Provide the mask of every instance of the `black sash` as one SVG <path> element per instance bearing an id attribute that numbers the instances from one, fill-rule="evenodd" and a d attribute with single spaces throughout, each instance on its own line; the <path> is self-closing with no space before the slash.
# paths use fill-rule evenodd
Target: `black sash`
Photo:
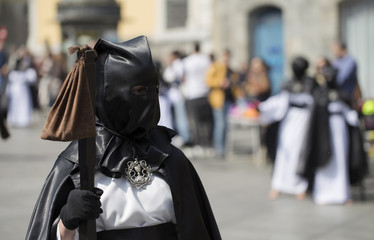
<path id="1" fill-rule="evenodd" d="M 145 240 L 149 239 L 156 240 L 177 240 L 178 238 L 175 224 L 169 223 L 163 223 L 165 224 L 155 225 L 155 226 L 135 228 L 115 230 L 103 231 L 97 233 L 97 240 Z"/>
<path id="2" fill-rule="evenodd" d="M 343 112 L 341 111 L 337 111 L 339 112 L 330 112 L 329 114 L 330 116 L 335 115 L 343 115 Z"/>
<path id="3" fill-rule="evenodd" d="M 308 106 L 308 104 L 304 103 L 301 104 L 297 103 L 290 103 L 290 107 L 303 108 L 307 108 Z"/>

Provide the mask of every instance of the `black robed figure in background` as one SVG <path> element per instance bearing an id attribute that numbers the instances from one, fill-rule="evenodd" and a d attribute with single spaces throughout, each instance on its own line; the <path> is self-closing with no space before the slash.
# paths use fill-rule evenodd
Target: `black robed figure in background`
<path id="1" fill-rule="evenodd" d="M 304 163 L 308 154 L 309 131 L 314 101 L 311 94 L 314 84 L 313 79 L 307 76 L 306 72 L 309 65 L 308 61 L 302 57 L 296 57 L 291 64 L 293 75 L 292 79 L 285 83 L 281 92 L 269 98 L 258 106 L 261 113 L 260 118 L 261 123 L 268 126 L 265 139 L 269 157 L 274 161 L 274 165 L 271 184 L 271 190 L 269 194 L 270 199 L 276 199 L 282 193 L 295 195 L 296 199 L 301 199 L 305 198 L 308 183 L 306 179 L 298 175 L 297 171 L 299 165 Z"/>
<path id="2" fill-rule="evenodd" d="M 175 132 L 157 125 L 159 118 L 158 89 L 158 78 L 153 63 L 147 39 L 142 36 L 120 44 L 99 39 L 94 48 L 98 54 L 97 62 L 96 127 L 96 163 L 95 186 L 101 188 L 94 191 L 79 190 L 79 168 L 77 152 L 77 142 L 73 141 L 59 156 L 44 185 L 32 215 L 26 238 L 31 240 L 48 239 L 56 239 L 65 232 L 75 234 L 80 221 L 97 218 L 97 238 L 110 240 L 129 239 L 170 239 L 191 240 L 221 239 L 209 202 L 199 177 L 191 163 L 180 150 L 170 144 Z"/>
<path id="3" fill-rule="evenodd" d="M 351 201 L 350 184 L 356 184 L 361 182 L 367 174 L 367 163 L 366 154 L 363 148 L 363 141 L 359 127 L 358 116 L 356 111 L 352 109 L 350 97 L 340 90 L 336 81 L 337 70 L 327 63 L 321 70 L 321 73 L 317 74 L 317 81 L 318 85 L 313 92 L 315 103 L 313 118 L 311 129 L 310 153 L 306 164 L 301 167 L 299 173 L 309 179 L 309 187 L 313 192 L 313 199 L 318 204 L 342 204 Z"/>

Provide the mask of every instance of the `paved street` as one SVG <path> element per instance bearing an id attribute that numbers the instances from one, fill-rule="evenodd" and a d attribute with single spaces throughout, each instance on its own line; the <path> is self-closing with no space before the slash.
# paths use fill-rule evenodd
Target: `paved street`
<path id="1" fill-rule="evenodd" d="M 345 240 L 374 240 L 374 180 L 370 177 L 366 183 L 366 201 L 358 201 L 357 189 L 353 189 L 356 200 L 352 206 L 316 206 L 309 198 L 303 201 L 298 201 L 290 196 L 281 196 L 277 201 L 271 201 L 267 199 L 271 170 L 269 166 L 250 163 L 248 159 L 241 158 L 228 161 L 213 159 L 193 159 L 192 161 L 199 173 L 211 202 L 212 207 L 219 225 L 223 239 L 228 240 Z M 40 139 L 41 124 L 28 129 L 11 129 L 12 139 L 0 142 L 0 187 L 1 191 L 0 208 L 0 233 L 1 239 L 12 240 L 24 239 L 25 233 L 32 210 L 43 183 L 57 155 L 68 144 L 45 141 Z"/>

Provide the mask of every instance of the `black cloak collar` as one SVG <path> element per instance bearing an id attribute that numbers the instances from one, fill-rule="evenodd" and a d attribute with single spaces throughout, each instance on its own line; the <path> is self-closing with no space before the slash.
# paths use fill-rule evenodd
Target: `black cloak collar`
<path id="1" fill-rule="evenodd" d="M 96 156 L 98 165 L 97 166 L 102 173 L 110 177 L 119 178 L 125 174 L 125 170 L 127 167 L 127 163 L 136 159 L 141 160 L 145 160 L 150 167 L 151 172 L 158 170 L 163 162 L 169 155 L 165 153 L 152 144 L 150 142 L 146 137 L 138 139 L 131 139 L 111 131 L 104 127 L 99 125 L 98 134 L 96 142 L 97 148 Z"/>
<path id="2" fill-rule="evenodd" d="M 166 174 L 162 169 L 163 162 L 169 155 L 165 152 L 168 152 L 170 147 L 170 140 L 175 134 L 175 132 L 166 128 L 158 126 L 150 130 L 147 135 L 139 139 L 131 139 L 121 135 L 103 126 L 101 123 L 97 122 L 96 125 L 97 132 L 96 141 L 96 169 L 108 177 L 119 178 L 125 175 L 125 170 L 129 161 L 133 161 L 135 157 L 139 160 L 145 160 L 150 167 L 151 171 L 157 171 L 164 175 Z M 75 166 L 71 172 L 72 177 L 79 172 L 78 157 L 78 141 L 73 141 L 66 150 L 61 153 L 61 156 L 75 163 Z M 161 131 L 165 133 L 161 135 L 157 134 Z"/>

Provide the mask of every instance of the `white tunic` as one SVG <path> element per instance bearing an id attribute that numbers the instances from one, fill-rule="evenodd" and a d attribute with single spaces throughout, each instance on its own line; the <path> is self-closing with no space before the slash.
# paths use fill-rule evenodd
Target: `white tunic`
<path id="1" fill-rule="evenodd" d="M 95 186 L 103 190 L 104 192 L 101 198 L 103 212 L 96 220 L 96 228 L 97 232 L 105 230 L 124 229 L 157 225 L 169 222 L 176 223 L 173 202 L 169 185 L 161 178 L 155 175 L 151 184 L 146 186 L 146 189 L 137 189 L 136 187 L 132 187 L 128 181 L 124 178 L 110 178 L 99 172 L 95 174 Z M 58 227 L 57 232 L 57 239 L 60 240 L 60 232 Z M 80 235 L 76 231 L 75 239 L 78 240 Z"/>
<path id="2" fill-rule="evenodd" d="M 168 128 L 173 129 L 173 121 L 171 109 L 171 104 L 170 99 L 166 96 L 159 95 L 160 116 L 160 121 L 159 119 L 158 125 L 164 126 Z"/>
<path id="3" fill-rule="evenodd" d="M 299 194 L 305 192 L 308 186 L 307 180 L 301 177 L 297 173 L 297 167 L 305 145 L 306 144 L 307 134 L 310 124 L 313 101 L 313 97 L 311 95 L 304 93 L 291 93 L 284 91 L 279 94 L 270 98 L 259 106 L 261 113 L 261 123 L 268 124 L 277 121 L 281 121 L 278 132 L 278 143 L 276 151 L 276 156 L 271 185 L 272 189 L 282 192 L 292 194 Z M 307 107 L 294 107 L 289 104 L 292 103 L 299 105 L 304 105 Z"/>
<path id="4" fill-rule="evenodd" d="M 351 198 L 349 185 L 348 164 L 349 139 L 348 132 L 347 123 L 353 126 L 357 126 L 358 122 L 358 117 L 356 112 L 348 107 L 345 103 L 339 101 L 337 102 L 333 102 L 329 104 L 328 109 L 331 114 L 329 118 L 330 134 L 331 148 L 332 152 L 330 161 L 327 165 L 317 170 L 315 178 L 313 197 L 314 201 L 318 204 L 342 204 L 346 202 Z"/>
<path id="5" fill-rule="evenodd" d="M 206 83 L 206 73 L 210 65 L 210 61 L 208 57 L 202 54 L 195 53 L 183 59 L 185 77 L 184 81 L 181 87 L 183 92 L 186 99 L 194 99 L 202 97 L 207 96 L 209 89 Z"/>
<path id="6" fill-rule="evenodd" d="M 168 92 L 168 97 L 170 100 L 172 104 L 176 104 L 182 101 L 184 101 L 184 97 L 180 89 L 179 90 L 179 85 L 182 82 L 184 74 L 184 68 L 183 61 L 180 59 L 175 59 L 172 63 L 171 65 L 167 66 L 163 74 L 163 78 L 166 82 L 170 84 L 171 86 Z"/>

